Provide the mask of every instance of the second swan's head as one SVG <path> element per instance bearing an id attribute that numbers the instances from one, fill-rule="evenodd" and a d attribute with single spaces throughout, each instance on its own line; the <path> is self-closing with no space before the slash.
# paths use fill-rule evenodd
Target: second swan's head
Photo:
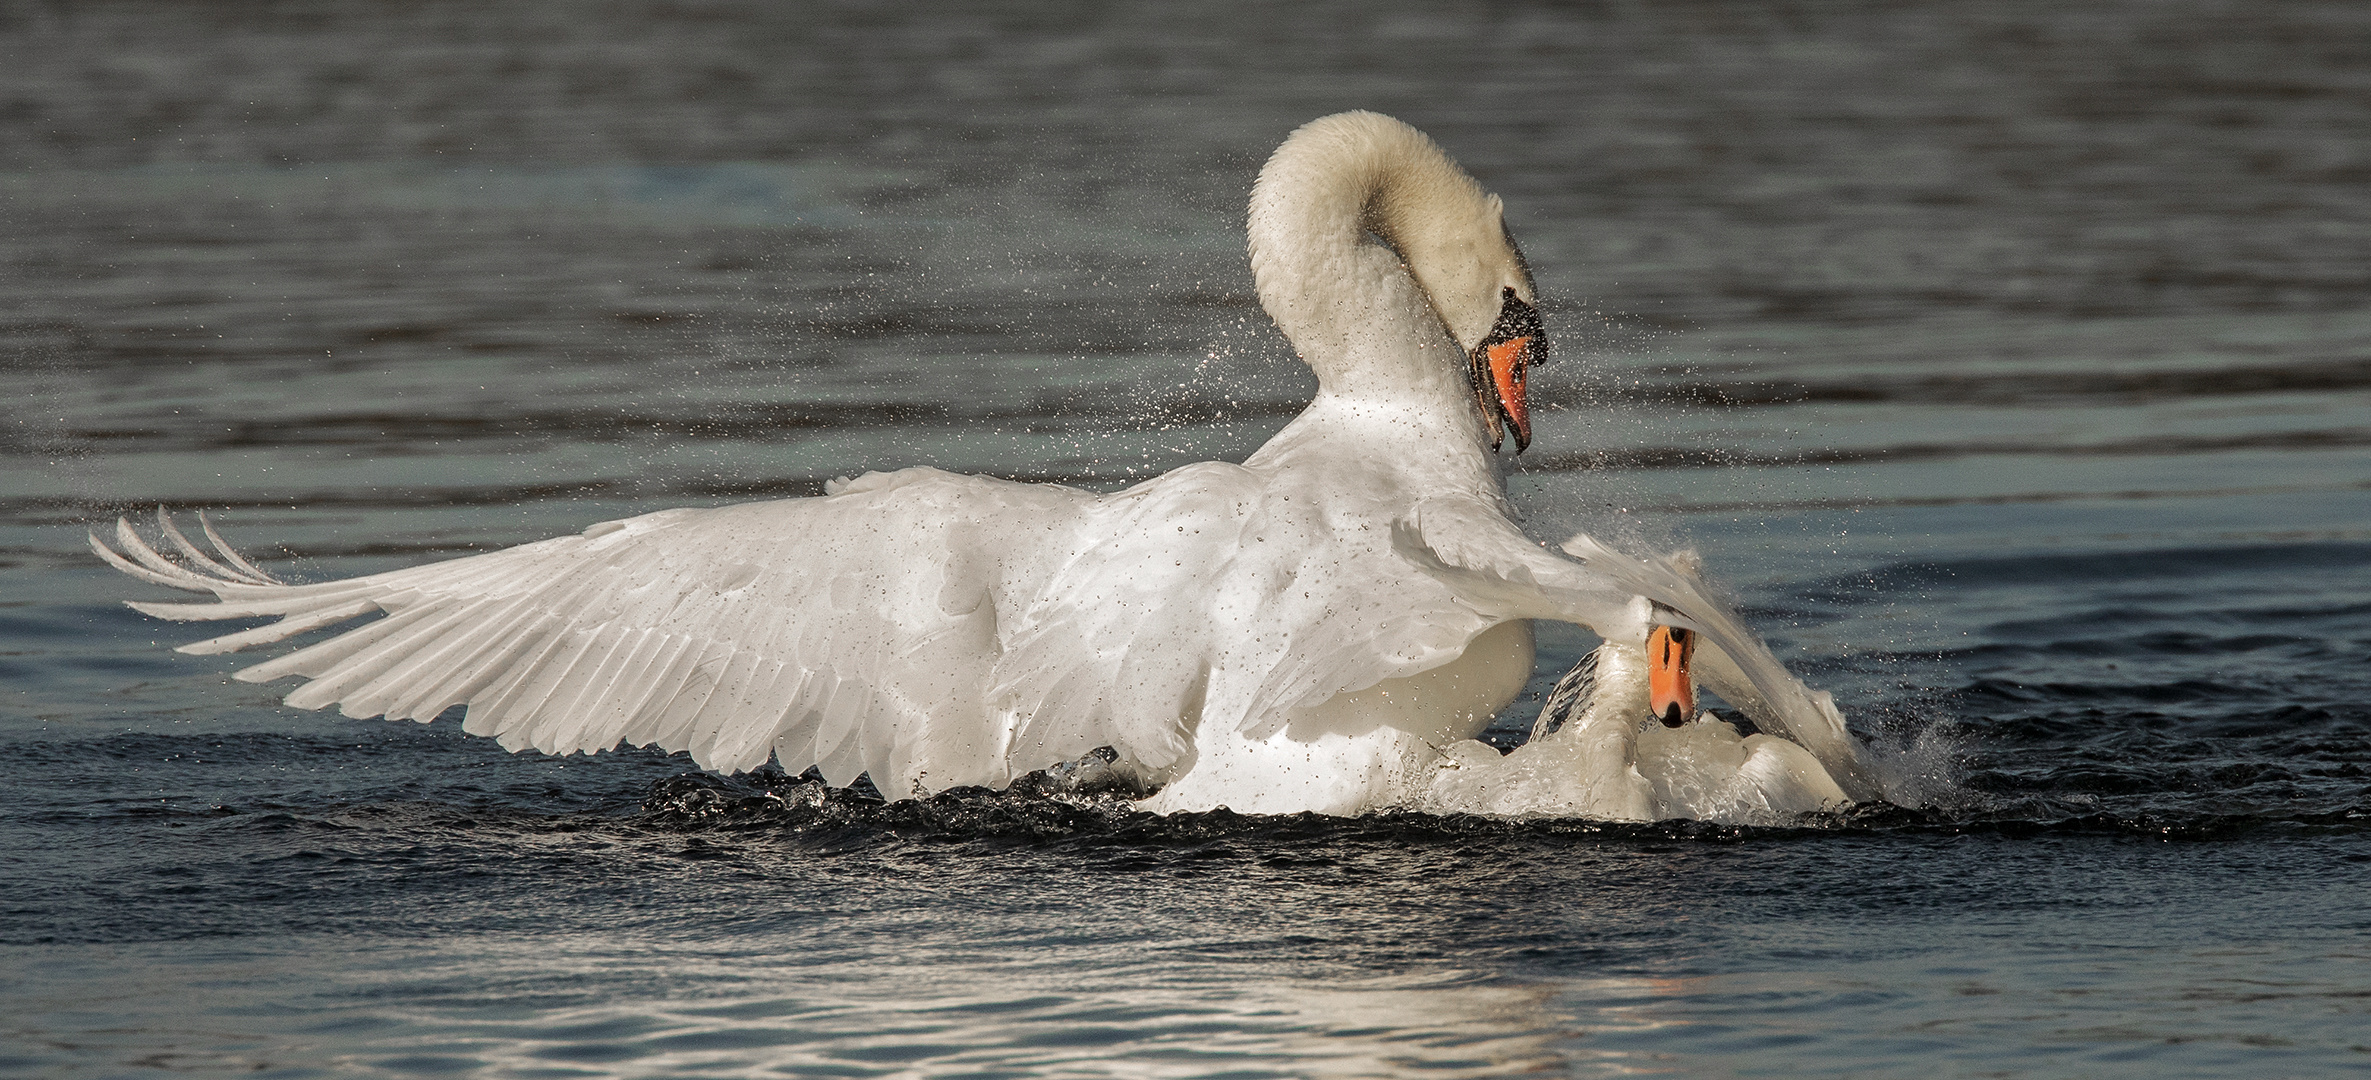
<path id="1" fill-rule="evenodd" d="M 1526 384 L 1529 368 L 1544 358 L 1545 345 L 1531 272 L 1506 226 L 1502 201 L 1487 192 L 1426 135 L 1405 123 L 1377 113 L 1360 111 L 1326 116 L 1296 129 L 1265 166 L 1251 201 L 1253 259 L 1270 312 L 1298 342 L 1296 308 L 1310 299 L 1298 286 L 1337 275 L 1325 261 L 1372 235 L 1394 251 L 1466 358 L 1466 381 L 1489 429 L 1493 449 L 1511 432 L 1519 453 L 1531 437 Z M 1271 289 L 1286 293 L 1281 306 Z"/>

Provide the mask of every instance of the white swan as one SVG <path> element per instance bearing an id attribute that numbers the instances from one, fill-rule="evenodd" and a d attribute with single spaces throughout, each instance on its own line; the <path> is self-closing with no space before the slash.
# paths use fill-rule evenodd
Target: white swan
<path id="1" fill-rule="evenodd" d="M 1877 789 L 1832 703 L 1798 683 L 1699 584 L 1690 564 L 1629 558 L 1578 536 L 1560 555 L 1527 539 L 1512 522 L 1495 451 L 1510 433 L 1519 452 L 1531 435 L 1523 379 L 1541 344 L 1531 274 L 1502 222 L 1502 208 L 1422 133 L 1382 115 L 1355 111 L 1314 121 L 1294 133 L 1261 171 L 1249 212 L 1250 255 L 1263 304 L 1319 378 L 1309 408 L 1243 464 L 1197 463 L 1112 495 L 913 469 L 834 483 L 818 498 L 663 511 L 512 549 L 348 580 L 298 586 L 275 583 L 212 536 L 220 562 L 160 521 L 180 561 L 164 558 L 119 519 L 116 553 L 93 534 L 93 548 L 126 574 L 216 596 L 216 603 L 131 605 L 168 620 L 281 617 L 279 622 L 180 647 L 191 654 L 236 651 L 384 610 L 387 616 L 237 673 L 248 682 L 303 675 L 288 704 L 423 721 L 466 703 L 465 730 L 554 754 L 656 744 L 718 771 L 813 764 L 835 785 L 867 773 L 890 795 L 989 785 L 1108 746 L 1159 788 L 1147 808 L 1352 813 L 1387 806 L 1657 817 L 1638 729 L 1648 710 L 1598 709 L 1493 767 L 1465 743 L 1518 694 L 1533 666 L 1531 619 L 1576 621 L 1633 654 L 1656 632 L 1666 681 L 1656 708 L 1674 722 L 1693 712 L 1684 645 L 1696 635 L 1695 673 L 1764 728 L 1799 743 L 1821 801 L 1869 798 Z M 1613 748 L 1583 759 L 1629 776 L 1601 797 L 1564 790 L 1535 808 L 1504 792 L 1587 735 Z M 1510 784 L 1477 783 L 1495 766 Z"/>
<path id="2" fill-rule="evenodd" d="M 1530 740 L 1506 756 L 1478 741 L 1449 744 L 1435 758 L 1433 776 L 1407 804 L 1422 810 L 1534 817 L 1587 817 L 1626 820 L 1699 818 L 1751 823 L 1777 823 L 1804 812 L 1838 807 L 1851 801 L 1818 758 L 1797 744 L 1762 733 L 1749 735 L 1705 712 L 1692 722 L 1670 726 L 1641 722 L 1650 712 L 1650 660 L 1640 648 L 1609 640 L 1568 673 L 1545 703 Z"/>

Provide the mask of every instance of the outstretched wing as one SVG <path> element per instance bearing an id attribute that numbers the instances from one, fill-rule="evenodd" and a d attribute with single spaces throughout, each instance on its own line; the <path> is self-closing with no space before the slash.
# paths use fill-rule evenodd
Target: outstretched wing
<path id="1" fill-rule="evenodd" d="M 426 721 L 456 704 L 469 706 L 465 728 L 515 749 L 586 753 L 626 743 L 689 751 L 701 766 L 728 771 L 756 767 L 775 754 L 791 769 L 813 762 L 838 785 L 867 772 L 889 793 L 1008 781 L 1012 775 L 1094 749 L 1173 740 L 1175 734 L 1090 727 L 1039 747 L 1043 760 L 1011 761 L 1010 722 L 983 700 L 999 645 L 998 591 L 1033 569 L 1002 557 L 1017 534 L 1060 528 L 1096 497 L 1070 488 L 1014 484 L 923 469 L 866 476 L 826 497 L 664 511 L 502 551 L 352 579 L 299 586 L 276 583 L 217 543 L 216 559 L 161 522 L 181 560 L 166 559 L 119 520 L 115 552 L 93 535 L 93 547 L 116 568 L 154 583 L 215 594 L 215 603 L 131 605 L 147 614 L 184 621 L 278 616 L 279 621 L 181 647 L 184 652 L 215 654 L 278 641 L 381 611 L 386 616 L 237 673 L 246 682 L 305 676 L 288 704 Z"/>

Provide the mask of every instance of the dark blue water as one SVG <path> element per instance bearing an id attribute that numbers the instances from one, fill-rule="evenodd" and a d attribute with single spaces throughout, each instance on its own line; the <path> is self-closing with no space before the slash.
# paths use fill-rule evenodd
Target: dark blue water
<path id="1" fill-rule="evenodd" d="M 1217 1076 L 1594 1074 L 1940 1076 L 2322 1076 L 2371 1069 L 2371 16 L 2346 3 L 1844 5 L 1330 5 L 1230 10 L 796 5 L 28 5 L 0 8 L 0 767 L 0 1075 Z M 896 804 L 771 773 L 721 779 L 650 751 L 551 760 L 430 726 L 299 713 L 171 645 L 203 634 L 122 608 L 157 593 L 95 563 L 83 530 L 159 504 L 202 508 L 276 573 L 317 580 L 505 545 L 659 507 L 814 493 L 830 477 L 915 463 L 1100 487 L 1257 446 L 1312 388 L 1252 298 L 1238 227 L 1256 164 L 1298 122 L 1350 106 L 1387 110 L 1431 132 L 1508 202 L 1557 346 L 1516 492 L 1536 532 L 1699 547 L 1775 647 L 1879 747 L 1902 800 L 1786 826 L 1137 815 L 1109 793 L 961 792 Z M 1547 631 L 1535 693 L 1587 644 Z"/>

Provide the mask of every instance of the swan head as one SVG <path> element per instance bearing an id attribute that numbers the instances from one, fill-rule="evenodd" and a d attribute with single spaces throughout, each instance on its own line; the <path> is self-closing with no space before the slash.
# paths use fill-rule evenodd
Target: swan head
<path id="1" fill-rule="evenodd" d="M 1527 448 L 1531 435 L 1526 383 L 1529 369 L 1542 358 L 1546 338 L 1536 309 L 1509 286 L 1502 287 L 1501 311 L 1488 333 L 1467 352 L 1469 381 L 1492 437 L 1492 449 L 1497 450 L 1510 429 L 1514 435 L 1518 454 Z"/>
<path id="2" fill-rule="evenodd" d="M 1391 117 L 1361 110 L 1320 118 L 1295 131 L 1264 166 L 1250 202 L 1251 255 L 1263 303 L 1325 383 L 1347 376 L 1374 382 L 1408 375 L 1433 376 L 1478 404 L 1494 451 L 1511 431 L 1519 452 L 1531 441 L 1526 382 L 1529 368 L 1544 357 L 1545 345 L 1531 270 L 1505 223 L 1503 201 L 1486 191 L 1425 134 Z M 1413 283 L 1440 329 L 1455 345 L 1464 370 L 1414 373 L 1333 370 L 1351 350 L 1332 345 L 1355 332 L 1361 296 L 1351 293 L 1378 261 L 1394 275 Z"/>

